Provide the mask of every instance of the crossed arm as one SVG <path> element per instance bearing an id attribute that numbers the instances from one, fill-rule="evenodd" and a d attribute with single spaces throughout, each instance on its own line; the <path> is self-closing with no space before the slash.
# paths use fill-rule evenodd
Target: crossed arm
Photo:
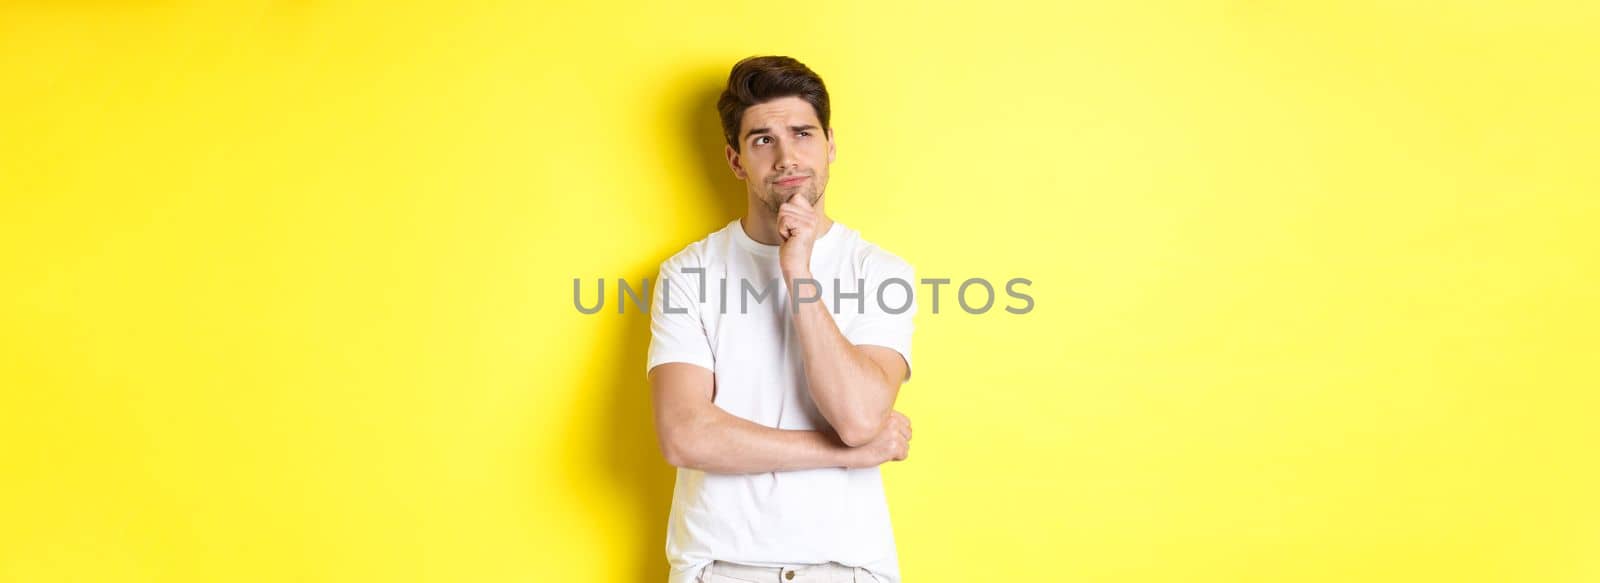
<path id="1" fill-rule="evenodd" d="M 911 430 L 908 418 L 891 408 L 907 366 L 897 352 L 884 347 L 851 345 L 839 332 L 831 317 L 817 304 L 802 304 L 801 313 L 795 316 L 813 399 L 835 431 L 785 430 L 768 427 L 733 415 L 712 403 L 716 388 L 712 371 L 688 363 L 666 363 L 649 370 L 658 442 L 665 458 L 671 465 L 716 473 L 754 473 L 832 467 L 870 467 L 907 457 Z"/>
<path id="2" fill-rule="evenodd" d="M 718 473 L 753 473 L 831 467 L 864 467 L 871 462 L 867 451 L 846 446 L 824 431 L 774 429 L 733 415 L 713 403 L 714 380 L 712 372 L 699 366 L 683 363 L 665 363 L 650 370 L 658 442 L 667 461 L 670 465 Z"/>
<path id="3" fill-rule="evenodd" d="M 864 445 L 878 434 L 889 419 L 901 384 L 909 373 L 905 360 L 893 349 L 872 345 L 854 345 L 845 338 L 822 302 L 799 303 L 793 319 L 802 349 L 805 372 L 812 398 L 821 413 L 836 431 L 843 443 L 852 447 Z"/>

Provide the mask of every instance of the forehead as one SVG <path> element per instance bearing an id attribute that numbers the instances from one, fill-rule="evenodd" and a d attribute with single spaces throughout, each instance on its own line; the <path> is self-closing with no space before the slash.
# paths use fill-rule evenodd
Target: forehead
<path id="1" fill-rule="evenodd" d="M 751 106 L 744 111 L 741 123 L 741 133 L 746 130 L 765 125 L 801 125 L 805 124 L 820 126 L 820 122 L 814 109 L 808 101 L 796 96 L 790 96 L 776 99 Z"/>

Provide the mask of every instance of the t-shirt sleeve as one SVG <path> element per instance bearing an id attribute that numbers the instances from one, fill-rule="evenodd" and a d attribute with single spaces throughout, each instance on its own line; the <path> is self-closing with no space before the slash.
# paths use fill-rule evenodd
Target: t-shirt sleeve
<path id="1" fill-rule="evenodd" d="M 918 310 L 915 296 L 916 282 L 913 268 L 897 258 L 888 257 L 876 270 L 871 269 L 867 272 L 863 313 L 855 317 L 842 333 L 853 345 L 876 345 L 893 349 L 903 357 L 907 366 L 907 380 L 911 379 L 912 362 L 913 317 Z"/>
<path id="2" fill-rule="evenodd" d="M 646 372 L 661 364 L 672 362 L 682 362 L 714 370 L 714 361 L 709 340 L 700 317 L 701 302 L 698 295 L 700 276 L 693 273 L 682 273 L 670 259 L 662 265 L 652 290 L 650 306 L 651 318 L 651 340 L 648 350 Z"/>

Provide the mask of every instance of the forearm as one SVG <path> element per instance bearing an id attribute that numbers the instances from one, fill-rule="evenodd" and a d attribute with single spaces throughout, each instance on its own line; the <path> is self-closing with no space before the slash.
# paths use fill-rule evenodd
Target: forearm
<path id="1" fill-rule="evenodd" d="M 833 467 L 853 467 L 854 453 L 831 433 L 820 431 L 775 429 L 736 416 L 708 403 L 709 410 L 702 412 L 693 427 L 684 427 L 677 445 L 676 459 L 669 459 L 675 466 L 727 474 L 772 472 Z"/>
<path id="2" fill-rule="evenodd" d="M 895 388 L 891 386 L 883 369 L 844 336 L 821 301 L 801 303 L 792 315 L 797 337 L 802 348 L 804 366 L 812 399 L 846 444 L 858 445 L 872 438 L 892 410 Z"/>

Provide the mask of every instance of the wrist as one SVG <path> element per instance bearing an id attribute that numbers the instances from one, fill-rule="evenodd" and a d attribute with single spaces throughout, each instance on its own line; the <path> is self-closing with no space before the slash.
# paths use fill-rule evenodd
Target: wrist
<path id="1" fill-rule="evenodd" d="M 862 448 L 839 445 L 837 449 L 838 456 L 836 462 L 846 469 L 855 469 L 866 466 L 866 460 L 864 460 L 864 451 Z"/>
<path id="2" fill-rule="evenodd" d="M 814 279 L 811 272 L 808 267 L 796 267 L 780 266 L 784 277 L 788 283 L 792 286 L 795 281 L 803 279 Z"/>

